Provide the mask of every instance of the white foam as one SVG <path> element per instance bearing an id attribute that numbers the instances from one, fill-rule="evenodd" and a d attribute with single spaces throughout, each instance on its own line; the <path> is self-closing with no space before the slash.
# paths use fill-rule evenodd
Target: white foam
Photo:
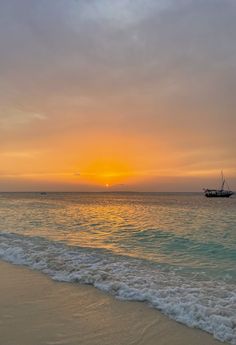
<path id="1" fill-rule="evenodd" d="M 236 291 L 234 285 L 224 282 L 220 283 L 215 281 L 206 280 L 202 281 L 190 280 L 173 272 L 166 271 L 137 259 L 114 255 L 109 252 L 67 246 L 61 243 L 50 242 L 41 238 L 32 238 L 14 234 L 0 233 L 0 258 L 15 264 L 26 265 L 50 275 L 55 280 L 71 282 L 78 282 L 84 284 L 90 284 L 121 299 L 143 301 L 147 302 L 173 319 L 192 327 L 196 327 L 211 333 L 216 338 L 222 341 L 227 341 L 235 345 L 236 341 Z"/>

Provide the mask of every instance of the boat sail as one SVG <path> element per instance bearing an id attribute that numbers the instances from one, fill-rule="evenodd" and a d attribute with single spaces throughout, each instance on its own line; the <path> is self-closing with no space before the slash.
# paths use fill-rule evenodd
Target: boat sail
<path id="1" fill-rule="evenodd" d="M 223 172 L 224 171 L 221 171 L 221 175 L 222 181 L 220 189 L 204 189 L 204 193 L 206 197 L 229 197 L 235 193 L 231 191 L 230 191 L 229 187 L 224 177 Z M 224 189 L 224 187 L 226 184 L 228 189 Z"/>

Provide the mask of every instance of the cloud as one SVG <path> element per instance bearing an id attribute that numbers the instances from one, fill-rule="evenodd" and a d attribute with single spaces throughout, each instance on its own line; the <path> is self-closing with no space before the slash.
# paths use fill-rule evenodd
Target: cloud
<path id="1" fill-rule="evenodd" d="M 43 114 L 27 111 L 17 108 L 8 108 L 4 107 L 6 108 L 0 108 L 0 126 L 6 129 L 27 124 L 35 120 L 41 120 L 39 121 L 45 120 L 48 118 Z"/>
<path id="2" fill-rule="evenodd" d="M 40 153 L 36 152 L 19 151 L 15 151 L 11 152 L 12 151 L 8 152 L 10 151 L 6 152 L 0 152 L 0 156 L 4 157 L 13 158 L 21 158 L 25 159 L 24 158 L 28 159 L 28 158 L 32 159 L 30 158 L 34 158 Z"/>
<path id="3" fill-rule="evenodd" d="M 116 29 L 126 29 L 138 23 L 150 15 L 150 12 L 154 11 L 157 13 L 168 8 L 172 2 L 168 0 L 151 0 L 145 3 L 141 0 L 121 0 L 117 1 L 103 0 L 98 1 L 96 0 L 90 1 L 76 1 L 70 11 L 73 24 L 75 28 L 79 27 L 78 24 L 80 21 L 85 22 L 91 22 L 102 23 Z"/>

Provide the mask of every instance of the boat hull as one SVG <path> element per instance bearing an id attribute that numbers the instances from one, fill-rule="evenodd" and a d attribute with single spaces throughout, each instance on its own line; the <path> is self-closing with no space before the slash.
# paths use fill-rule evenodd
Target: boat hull
<path id="1" fill-rule="evenodd" d="M 232 195 L 235 194 L 231 191 L 219 190 L 205 190 L 205 196 L 209 198 L 228 198 Z"/>
<path id="2" fill-rule="evenodd" d="M 206 194 L 204 195 L 208 198 L 228 198 L 233 194 L 225 195 L 206 195 Z"/>

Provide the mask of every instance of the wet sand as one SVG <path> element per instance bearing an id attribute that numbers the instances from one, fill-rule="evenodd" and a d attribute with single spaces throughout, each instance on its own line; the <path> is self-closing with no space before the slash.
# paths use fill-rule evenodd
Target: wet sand
<path id="1" fill-rule="evenodd" d="M 156 310 L 149 307 L 144 303 L 120 301 L 90 286 L 82 286 L 77 284 L 61 283 L 53 281 L 47 276 L 20 266 L 16 266 L 0 261 L 0 274 L 1 278 L 0 289 L 0 345 L 131 345 L 195 345 L 199 344 L 210 345 L 222 344 L 210 335 L 199 330 L 189 328 L 169 319 Z"/>

